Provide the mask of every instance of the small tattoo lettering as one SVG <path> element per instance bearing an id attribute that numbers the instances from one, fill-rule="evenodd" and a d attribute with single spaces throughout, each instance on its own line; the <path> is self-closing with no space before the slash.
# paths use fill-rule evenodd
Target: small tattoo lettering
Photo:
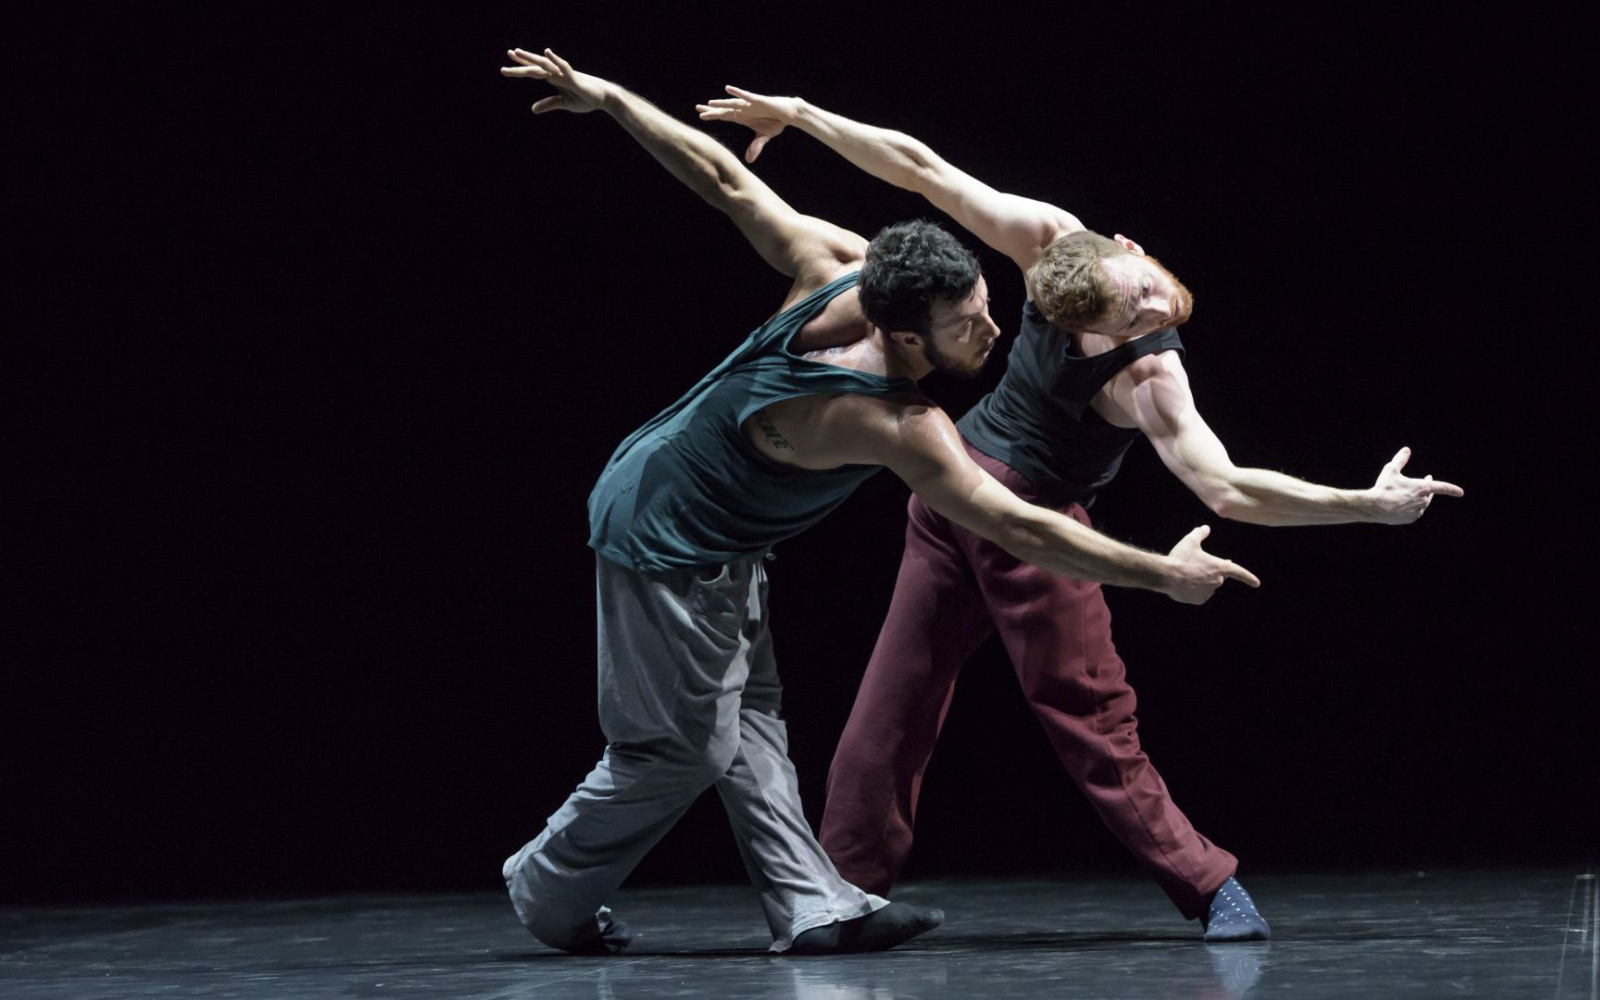
<path id="1" fill-rule="evenodd" d="M 764 410 L 758 410 L 752 416 L 766 439 L 775 449 L 786 450 L 794 450 L 792 445 L 783 437 Z"/>

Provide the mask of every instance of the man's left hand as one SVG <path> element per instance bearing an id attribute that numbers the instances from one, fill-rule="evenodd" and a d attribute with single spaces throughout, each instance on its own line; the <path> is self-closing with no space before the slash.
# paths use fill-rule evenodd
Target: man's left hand
<path id="1" fill-rule="evenodd" d="M 702 121 L 732 121 L 750 128 L 756 135 L 747 148 L 744 158 L 747 163 L 753 163 L 768 142 L 782 132 L 798 108 L 800 99 L 785 97 L 767 97 L 729 85 L 725 89 L 730 98 L 714 99 L 707 104 L 695 105 Z"/>
<path id="2" fill-rule="evenodd" d="M 1420 518 L 1436 495 L 1459 497 L 1464 496 L 1464 491 L 1454 484 L 1434 480 L 1431 475 L 1420 479 L 1406 477 L 1402 471 L 1411 455 L 1411 449 L 1404 446 L 1382 470 L 1375 484 L 1368 492 L 1375 504 L 1376 514 L 1373 520 L 1388 524 L 1407 524 Z"/>

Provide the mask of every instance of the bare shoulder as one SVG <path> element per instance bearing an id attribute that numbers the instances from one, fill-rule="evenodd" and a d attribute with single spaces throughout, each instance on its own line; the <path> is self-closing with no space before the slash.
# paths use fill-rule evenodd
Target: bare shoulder
<path id="1" fill-rule="evenodd" d="M 835 232 L 831 238 L 818 241 L 810 252 L 797 259 L 793 283 L 780 310 L 786 309 L 824 286 L 848 273 L 859 271 L 864 263 L 868 242 L 857 234 L 817 221 Z"/>
<path id="2" fill-rule="evenodd" d="M 1100 416 L 1115 426 L 1133 428 L 1141 426 L 1136 416 L 1144 407 L 1140 400 L 1160 399 L 1170 404 L 1187 396 L 1189 392 L 1187 375 L 1182 365 L 1181 354 L 1176 351 L 1163 351 L 1138 358 L 1114 375 L 1090 403 Z"/>
<path id="3" fill-rule="evenodd" d="M 912 390 L 903 395 L 888 397 L 873 396 L 862 393 L 846 392 L 827 397 L 820 402 L 819 410 L 827 413 L 830 419 L 844 426 L 888 432 L 897 432 L 918 427 L 931 420 L 937 419 L 934 415 L 943 417 L 945 412 L 918 391 Z"/>
<path id="4" fill-rule="evenodd" d="M 1158 382 L 1168 380 L 1187 384 L 1187 376 L 1183 366 L 1181 353 L 1174 350 L 1165 350 L 1140 357 L 1121 370 L 1115 378 L 1133 387 L 1154 380 Z"/>
<path id="5" fill-rule="evenodd" d="M 812 237 L 797 262 L 797 281 L 812 278 L 820 279 L 818 285 L 832 280 L 849 271 L 859 270 L 864 263 L 869 245 L 868 240 L 858 234 L 820 219 L 808 218 Z"/>
<path id="6" fill-rule="evenodd" d="M 1024 199 L 1019 199 L 1032 210 L 1029 214 L 1033 230 L 1032 237 L 1025 246 L 1025 252 L 1015 260 L 1026 274 L 1056 241 L 1066 236 L 1083 231 L 1087 229 L 1077 217 L 1058 207 L 1048 203 Z M 1030 285 L 1029 292 L 1032 299 L 1032 290 Z"/>
<path id="7" fill-rule="evenodd" d="M 895 466 L 913 455 L 937 449 L 959 439 L 953 423 L 944 411 L 918 392 L 886 398 L 854 393 L 839 394 L 820 401 L 815 412 L 818 428 L 832 452 L 844 462 Z"/>
<path id="8" fill-rule="evenodd" d="M 1040 203 L 1042 208 L 1039 214 L 1042 240 L 1044 247 L 1064 236 L 1084 231 L 1087 227 L 1073 214 L 1052 204 Z"/>

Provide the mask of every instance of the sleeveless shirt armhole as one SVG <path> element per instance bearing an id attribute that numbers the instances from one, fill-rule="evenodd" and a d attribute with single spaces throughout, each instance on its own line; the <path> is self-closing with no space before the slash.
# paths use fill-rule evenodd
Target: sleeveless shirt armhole
<path id="1" fill-rule="evenodd" d="M 775 331 L 786 328 L 785 339 L 779 346 L 784 353 L 794 357 L 788 342 L 799 328 L 787 329 L 795 314 L 805 310 L 812 310 L 812 316 L 821 311 L 818 302 L 820 297 L 822 307 L 843 292 L 845 288 L 855 284 L 860 270 L 843 274 L 820 287 L 791 306 L 773 316 L 757 328 L 753 338 L 765 343 Z"/>

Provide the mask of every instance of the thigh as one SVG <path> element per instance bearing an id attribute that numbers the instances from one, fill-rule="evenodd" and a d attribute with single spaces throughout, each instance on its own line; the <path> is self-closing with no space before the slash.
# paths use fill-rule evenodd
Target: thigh
<path id="1" fill-rule="evenodd" d="M 890 720 L 942 712 L 962 665 L 994 629 L 964 550 L 953 534 L 961 530 L 913 496 L 909 502 L 905 549 L 890 606 L 862 680 L 851 722 L 879 728 L 898 728 Z"/>
<path id="2" fill-rule="evenodd" d="M 1131 695 L 1124 684 L 1125 669 L 1111 641 L 1111 615 L 1099 583 L 1060 576 L 1025 563 L 986 540 L 972 536 L 967 543 L 983 594 L 1023 688 L 1031 700 L 1047 699 L 1057 707 L 1076 713 L 1095 712 L 1111 700 Z M 1061 512 L 1087 525 L 1090 521 L 1082 508 L 1075 505 Z"/>
<path id="3" fill-rule="evenodd" d="M 615 743 L 648 743 L 664 739 L 699 744 L 715 732 L 736 723 L 737 704 L 749 671 L 748 644 L 744 637 L 746 606 L 737 595 L 737 566 L 639 574 L 599 556 L 597 576 L 600 716 L 607 738 Z"/>

